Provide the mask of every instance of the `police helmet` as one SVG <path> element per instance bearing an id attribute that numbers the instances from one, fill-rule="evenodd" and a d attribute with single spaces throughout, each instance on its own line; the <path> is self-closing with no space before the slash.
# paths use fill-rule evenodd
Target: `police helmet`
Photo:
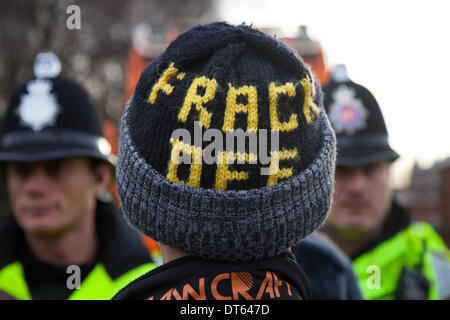
<path id="1" fill-rule="evenodd" d="M 7 108 L 0 131 L 0 161 L 33 162 L 61 158 L 81 156 L 102 160 L 112 164 L 111 147 L 107 140 L 103 137 L 102 122 L 98 112 L 87 92 L 79 85 L 73 81 L 60 75 L 62 65 L 56 55 L 50 52 L 43 52 L 36 56 L 34 67 L 34 78 L 19 87 L 12 95 Z"/>
<path id="2" fill-rule="evenodd" d="M 379 106 L 375 98 L 368 89 L 354 82 L 349 79 L 344 65 L 338 65 L 332 73 L 331 80 L 323 87 L 324 99 L 324 104 L 330 121 L 335 131 L 337 140 L 337 157 L 336 164 L 339 166 L 356 166 L 365 165 L 385 160 L 392 161 L 396 160 L 399 156 L 397 152 L 392 149 L 389 143 L 387 128 Z"/>

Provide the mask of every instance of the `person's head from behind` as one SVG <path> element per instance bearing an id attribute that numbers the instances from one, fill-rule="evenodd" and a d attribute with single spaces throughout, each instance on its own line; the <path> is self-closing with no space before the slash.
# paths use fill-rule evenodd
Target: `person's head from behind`
<path id="1" fill-rule="evenodd" d="M 392 193 L 390 185 L 390 170 L 392 161 L 398 158 L 398 154 L 389 146 L 386 126 L 377 102 L 371 93 L 365 88 L 345 78 L 342 82 L 334 80 L 324 87 L 324 96 L 325 106 L 331 122 L 336 132 L 337 142 L 337 156 L 334 199 L 330 215 L 327 221 L 328 230 L 344 241 L 357 241 L 364 237 L 371 236 L 378 231 L 389 211 L 391 205 Z"/>
<path id="2" fill-rule="evenodd" d="M 322 106 L 321 89 L 311 72 L 294 52 L 275 39 L 245 25 L 233 26 L 223 23 L 215 23 L 191 29 L 174 40 L 163 54 L 144 70 L 122 118 L 120 144 L 117 169 L 117 179 L 119 194 L 126 219 L 140 231 L 162 244 L 201 258 L 233 262 L 262 259 L 274 256 L 288 249 L 319 227 L 328 214 L 333 184 L 335 149 L 335 137 Z M 252 147 L 247 135 L 243 149 L 239 149 L 239 133 L 256 136 Z M 227 135 L 235 134 L 237 142 L 230 146 Z M 264 161 L 262 154 L 271 156 L 270 161 Z M 275 140 L 278 133 L 278 145 Z"/>
<path id="3" fill-rule="evenodd" d="M 51 52 L 37 55 L 35 66 L 35 78 L 20 86 L 12 96 L 2 124 L 0 153 L 1 169 L 6 178 L 8 194 L 12 211 L 19 226 L 28 234 L 39 236 L 58 236 L 71 229 L 82 227 L 87 221 L 92 221 L 97 197 L 108 185 L 112 179 L 112 167 L 108 160 L 109 148 L 107 141 L 102 137 L 102 128 L 99 116 L 86 91 L 74 82 L 59 75 L 59 61 Z"/>

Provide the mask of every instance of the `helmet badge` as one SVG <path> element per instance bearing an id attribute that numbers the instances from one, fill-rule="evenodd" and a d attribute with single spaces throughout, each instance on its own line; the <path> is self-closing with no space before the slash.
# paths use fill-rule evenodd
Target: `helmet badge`
<path id="1" fill-rule="evenodd" d="M 27 89 L 28 93 L 21 95 L 21 101 L 16 111 L 22 125 L 30 128 L 34 131 L 40 131 L 46 127 L 55 125 L 56 119 L 58 115 L 62 110 L 55 96 L 51 91 L 53 84 L 51 80 L 45 79 L 58 76 L 61 70 L 61 64 L 58 58 L 51 52 L 37 54 L 35 61 L 34 70 L 36 79 L 30 80 L 27 84 Z"/>
<path id="2" fill-rule="evenodd" d="M 366 121 L 369 113 L 360 99 L 356 98 L 354 90 L 344 85 L 341 85 L 331 94 L 334 101 L 330 108 L 330 119 L 337 133 L 341 133 L 341 132 L 352 135 L 358 131 L 363 129 L 367 126 Z"/>

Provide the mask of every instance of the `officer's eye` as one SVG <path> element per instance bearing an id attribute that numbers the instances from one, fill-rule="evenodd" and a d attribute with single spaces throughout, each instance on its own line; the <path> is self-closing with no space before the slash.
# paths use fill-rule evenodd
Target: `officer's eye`
<path id="1" fill-rule="evenodd" d="M 370 176 L 374 174 L 379 168 L 378 164 L 370 164 L 363 166 L 363 170 L 365 174 Z"/>
<path id="2" fill-rule="evenodd" d="M 355 171 L 353 167 L 337 166 L 336 169 L 336 175 L 344 177 L 348 177 L 355 173 L 353 172 Z"/>
<path id="3" fill-rule="evenodd" d="M 59 176 L 63 171 L 65 167 L 65 162 L 61 160 L 52 160 L 45 164 L 44 170 L 49 177 L 55 178 Z"/>
<path id="4" fill-rule="evenodd" d="M 373 177 L 381 173 L 383 170 L 385 166 L 385 162 L 378 162 L 376 163 L 370 164 L 363 166 L 363 170 L 366 175 L 366 176 Z"/>
<path id="5" fill-rule="evenodd" d="M 18 163 L 14 164 L 11 164 L 9 168 L 12 173 L 22 178 L 28 178 L 32 173 L 34 169 L 32 165 L 24 163 Z"/>

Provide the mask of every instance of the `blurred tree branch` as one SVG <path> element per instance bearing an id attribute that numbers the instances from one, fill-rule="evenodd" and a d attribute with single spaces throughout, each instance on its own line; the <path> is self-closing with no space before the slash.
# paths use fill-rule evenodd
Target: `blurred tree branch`
<path id="1" fill-rule="evenodd" d="M 122 110 L 123 92 L 126 59 L 131 42 L 133 29 L 139 23 L 152 23 L 172 25 L 182 31 L 193 25 L 213 21 L 215 8 L 213 0 L 134 0 L 130 1 L 116 0 L 89 1 L 85 0 L 41 0 L 37 1 L 21 0 L 0 1 L 0 42 L 2 46 L 0 54 L 0 121 L 6 108 L 10 95 L 17 86 L 33 77 L 33 65 L 35 54 L 44 51 L 53 51 L 61 59 L 63 74 L 77 81 L 89 91 L 105 118 L 117 123 Z M 81 30 L 69 30 L 66 25 L 66 20 L 70 15 L 66 13 L 68 5 L 79 5 L 81 12 Z M 0 216 L 7 210 L 6 187 L 0 175 Z"/>
<path id="2" fill-rule="evenodd" d="M 107 118 L 117 121 L 121 111 L 123 80 L 126 58 L 134 26 L 140 23 L 164 22 L 183 30 L 195 24 L 207 22 L 213 19 L 215 6 L 213 0 L 187 0 L 183 1 L 167 0 L 140 0 L 126 1 L 120 0 L 96 1 L 80 0 L 76 1 L 60 0 L 44 0 L 38 1 L 17 0 L 0 2 L 0 42 L 4 48 L 0 52 L 0 77 L 2 85 L 0 89 L 0 118 L 3 113 L 10 95 L 16 86 L 32 77 L 32 67 L 35 55 L 41 51 L 52 51 L 59 56 L 63 64 L 63 73 L 77 80 L 89 90 L 97 104 Z M 69 30 L 66 26 L 66 20 L 69 16 L 66 12 L 68 5 L 77 4 L 81 10 L 81 30 Z"/>

